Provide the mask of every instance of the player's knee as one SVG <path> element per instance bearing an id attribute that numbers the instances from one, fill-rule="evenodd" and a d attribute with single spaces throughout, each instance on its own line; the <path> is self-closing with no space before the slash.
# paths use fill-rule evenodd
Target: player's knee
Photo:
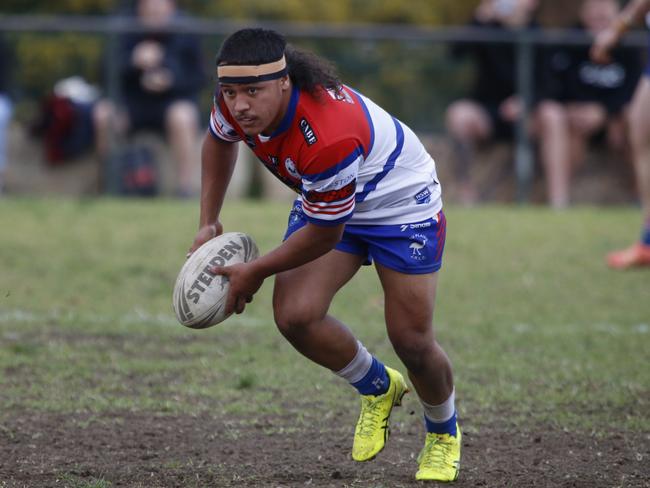
<path id="1" fill-rule="evenodd" d="M 319 314 L 310 304 L 302 304 L 293 302 L 291 303 L 274 303 L 274 319 L 277 327 L 282 334 L 288 338 L 299 336 L 308 333 L 310 327 L 321 318 L 323 314 Z"/>
<path id="2" fill-rule="evenodd" d="M 397 334 L 390 337 L 391 342 L 396 353 L 409 371 L 416 374 L 424 369 L 428 359 L 434 354 L 434 342 L 431 336 L 428 334 L 408 333 L 410 334 Z"/>

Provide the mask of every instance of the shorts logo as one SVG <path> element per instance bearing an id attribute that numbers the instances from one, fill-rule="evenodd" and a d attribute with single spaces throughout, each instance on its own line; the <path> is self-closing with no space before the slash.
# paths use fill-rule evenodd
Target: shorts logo
<path id="1" fill-rule="evenodd" d="M 430 203 L 431 199 L 431 193 L 429 189 L 425 188 L 418 193 L 414 196 L 414 200 L 415 198 L 417 204 L 425 204 Z"/>
<path id="2" fill-rule="evenodd" d="M 305 118 L 302 118 L 299 123 L 299 126 L 306 141 L 309 146 L 310 146 L 317 142 L 317 138 L 313 130 L 308 122 Z"/>
<path id="3" fill-rule="evenodd" d="M 269 162 L 272 166 L 277 167 L 279 162 L 279 160 L 277 156 L 275 156 L 269 155 L 268 158 L 269 158 Z"/>
<path id="4" fill-rule="evenodd" d="M 300 175 L 297 170 L 295 164 L 291 158 L 286 158 L 285 161 L 285 168 L 286 170 L 292 177 L 296 179 L 300 179 Z"/>
<path id="5" fill-rule="evenodd" d="M 410 258 L 418 261 L 422 261 L 426 259 L 423 249 L 424 249 L 428 240 L 426 236 L 422 234 L 414 234 L 409 237 L 412 242 L 408 245 L 411 252 Z"/>
<path id="6" fill-rule="evenodd" d="M 413 230 L 416 229 L 421 229 L 428 228 L 432 225 L 432 221 L 427 221 L 418 223 L 410 224 L 402 224 L 400 227 L 400 232 L 403 232 L 409 229 Z"/>

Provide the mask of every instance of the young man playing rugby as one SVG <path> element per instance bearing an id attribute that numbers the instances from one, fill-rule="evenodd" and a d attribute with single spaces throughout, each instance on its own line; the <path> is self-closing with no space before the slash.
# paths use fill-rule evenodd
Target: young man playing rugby
<path id="1" fill-rule="evenodd" d="M 462 432 L 457 425 L 451 364 L 434 337 L 432 322 L 438 275 L 445 239 L 445 220 L 434 162 L 412 131 L 371 101 L 340 82 L 331 66 L 320 58 L 287 45 L 283 37 L 274 31 L 244 28 L 225 39 L 217 59 L 218 90 L 214 100 L 209 129 L 202 148 L 202 180 L 200 226 L 190 252 L 222 231 L 219 215 L 236 159 L 238 141 L 244 141 L 269 171 L 298 193 L 289 217 L 288 227 L 283 244 L 252 262 L 213 270 L 230 278 L 230 290 L 226 310 L 241 313 L 266 278 L 275 275 L 273 303 L 275 321 L 281 333 L 303 355 L 349 381 L 361 394 L 361 408 L 351 454 L 356 461 L 370 461 L 382 450 L 387 439 L 390 413 L 409 390 L 403 376 L 371 354 L 343 323 L 327 313 L 334 295 L 365 264 L 374 262 L 385 296 L 385 318 L 388 335 L 423 405 L 427 433 L 415 478 L 422 480 L 454 481 L 458 476 Z"/>

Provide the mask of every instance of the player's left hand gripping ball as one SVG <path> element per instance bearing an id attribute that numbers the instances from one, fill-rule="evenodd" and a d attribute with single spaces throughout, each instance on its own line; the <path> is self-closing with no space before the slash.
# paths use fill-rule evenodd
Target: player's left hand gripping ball
<path id="1" fill-rule="evenodd" d="M 175 284 L 173 296 L 173 307 L 177 318 L 182 325 L 192 328 L 200 329 L 210 327 L 219 323 L 226 319 L 231 314 L 226 312 L 226 302 L 229 291 L 229 282 L 226 276 L 214 274 L 211 269 L 215 267 L 220 267 L 249 262 L 257 258 L 259 254 L 257 246 L 251 237 L 238 231 L 220 235 L 208 241 L 195 251 L 184 264 L 180 271 Z"/>

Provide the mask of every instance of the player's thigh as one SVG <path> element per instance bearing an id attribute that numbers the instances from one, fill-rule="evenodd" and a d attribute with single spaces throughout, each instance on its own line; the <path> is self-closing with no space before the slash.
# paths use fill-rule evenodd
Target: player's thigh
<path id="1" fill-rule="evenodd" d="M 323 318 L 326 314 L 332 300 L 337 291 L 349 281 L 359 269 L 365 258 L 361 256 L 336 250 L 332 250 L 319 258 L 297 268 L 276 274 L 273 297 L 273 308 L 277 324 L 296 323 L 294 324 L 306 323 Z"/>
<path id="2" fill-rule="evenodd" d="M 405 274 L 377 263 L 376 268 L 383 288 L 385 300 L 385 314 L 387 330 L 392 343 L 405 343 L 433 338 L 433 316 L 438 279 L 438 271 L 422 274 Z"/>

